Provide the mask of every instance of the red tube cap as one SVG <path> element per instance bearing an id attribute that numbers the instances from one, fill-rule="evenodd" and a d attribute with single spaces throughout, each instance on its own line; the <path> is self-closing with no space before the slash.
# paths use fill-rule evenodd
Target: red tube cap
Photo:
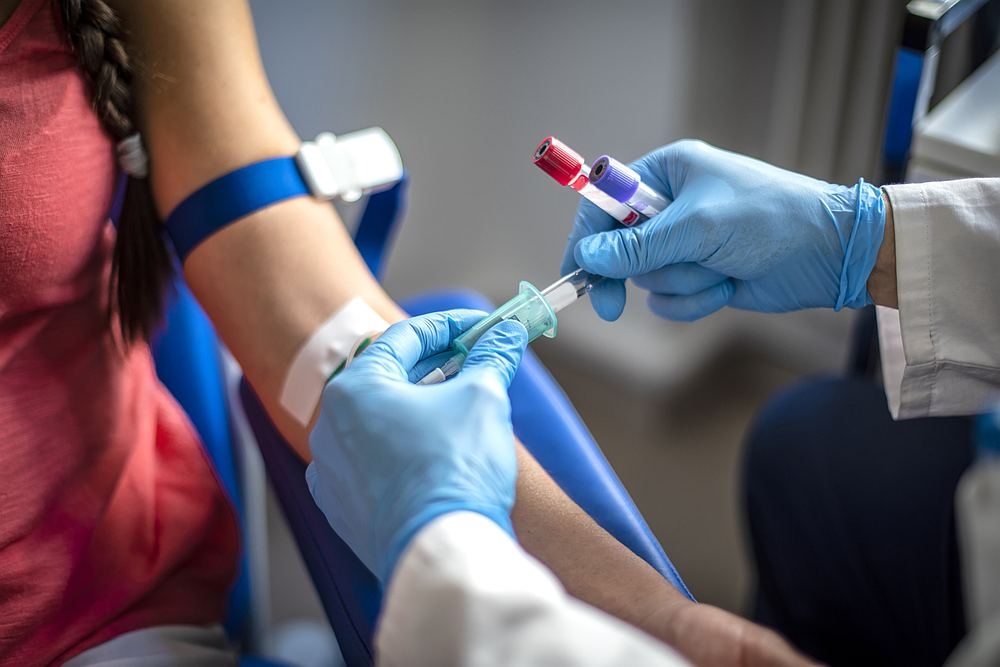
<path id="1" fill-rule="evenodd" d="M 534 164 L 548 174 L 561 185 L 567 186 L 575 180 L 580 173 L 585 162 L 582 156 L 553 136 L 549 136 L 540 142 L 534 154 Z"/>

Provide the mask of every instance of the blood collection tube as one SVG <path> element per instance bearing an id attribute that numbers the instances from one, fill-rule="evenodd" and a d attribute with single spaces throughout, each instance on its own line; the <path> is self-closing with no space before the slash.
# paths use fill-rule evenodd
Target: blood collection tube
<path id="1" fill-rule="evenodd" d="M 628 166 L 605 154 L 596 160 L 590 172 L 591 183 L 613 199 L 628 206 L 646 217 L 652 217 L 663 211 L 669 204 L 669 200 L 641 181 L 640 175 Z"/>
<path id="2" fill-rule="evenodd" d="M 561 185 L 573 189 L 627 227 L 647 219 L 629 207 L 613 199 L 590 183 L 590 169 L 581 155 L 553 136 L 549 136 L 540 142 L 534 154 L 534 163 Z"/>

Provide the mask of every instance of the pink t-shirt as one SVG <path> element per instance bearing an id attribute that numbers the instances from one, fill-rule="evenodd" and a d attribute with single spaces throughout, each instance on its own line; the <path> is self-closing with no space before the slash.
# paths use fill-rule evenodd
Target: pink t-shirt
<path id="1" fill-rule="evenodd" d="M 124 355 L 113 341 L 105 318 L 113 230 L 107 219 L 116 171 L 112 145 L 92 110 L 84 81 L 69 48 L 54 0 L 24 0 L 0 30 L 0 664 L 34 665 L 58 662 L 126 631 L 161 624 L 218 622 L 223 616 L 226 594 L 234 575 L 238 538 L 234 516 L 187 417 L 156 378 L 148 347 L 139 343 Z"/>

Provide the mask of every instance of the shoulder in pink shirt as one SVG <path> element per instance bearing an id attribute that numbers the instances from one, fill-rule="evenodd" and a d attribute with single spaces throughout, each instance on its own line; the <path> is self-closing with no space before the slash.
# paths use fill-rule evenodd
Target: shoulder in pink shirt
<path id="1" fill-rule="evenodd" d="M 115 173 L 112 145 L 91 109 L 86 87 L 66 42 L 54 0 L 24 0 L 0 30 L 0 664 L 44 664 L 58 662 L 124 632 L 160 624 L 218 622 L 223 616 L 226 594 L 234 575 L 238 536 L 233 514 L 188 419 L 156 379 L 147 345 L 135 345 L 124 355 L 112 341 L 105 315 L 113 231 L 107 219 Z"/>

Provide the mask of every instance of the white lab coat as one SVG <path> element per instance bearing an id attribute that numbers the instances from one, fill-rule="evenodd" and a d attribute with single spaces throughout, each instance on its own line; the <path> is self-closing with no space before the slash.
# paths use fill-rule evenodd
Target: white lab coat
<path id="1" fill-rule="evenodd" d="M 886 186 L 894 217 L 899 310 L 878 307 L 878 320 L 884 382 L 890 410 L 895 418 L 981 413 L 990 399 L 1000 396 L 1000 178 Z"/>
<path id="2" fill-rule="evenodd" d="M 648 666 L 676 667 L 689 664 L 670 648 L 626 624 L 569 596 L 552 573 L 522 550 L 510 536 L 490 520 L 476 513 L 458 512 L 439 517 L 419 532 L 402 556 L 388 588 L 376 638 L 377 661 L 381 665 L 401 666 L 500 665 L 535 666 L 539 665 Z"/>

